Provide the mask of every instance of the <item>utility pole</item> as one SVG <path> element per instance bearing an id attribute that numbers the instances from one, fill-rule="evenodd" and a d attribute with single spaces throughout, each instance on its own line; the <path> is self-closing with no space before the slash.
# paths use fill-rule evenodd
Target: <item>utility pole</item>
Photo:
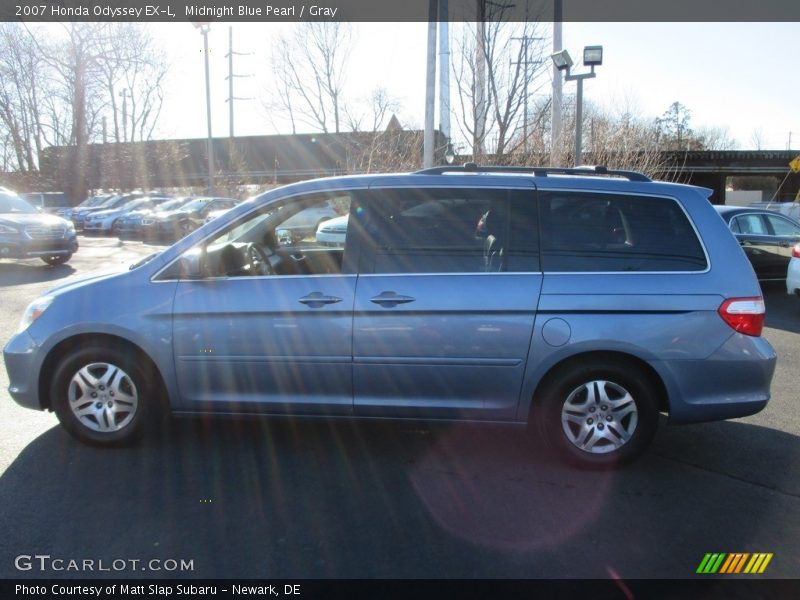
<path id="1" fill-rule="evenodd" d="M 559 69 L 554 65 L 552 71 L 551 137 L 551 165 L 555 167 L 558 160 L 558 151 L 562 127 L 562 78 Z M 553 45 L 553 53 L 557 52 L 561 50 L 563 46 L 562 37 L 562 27 L 563 13 L 562 0 L 554 0 Z"/>
<path id="2" fill-rule="evenodd" d="M 485 149 L 484 141 L 486 122 L 486 102 L 485 95 L 486 81 L 485 30 L 486 8 L 486 0 L 477 0 L 476 58 L 475 93 L 474 99 L 475 111 L 475 125 L 473 137 L 473 162 L 479 162 L 480 158 L 484 153 Z"/>
<path id="3" fill-rule="evenodd" d="M 126 88 L 121 91 L 119 95 L 122 96 L 123 101 L 122 104 L 122 124 L 123 142 L 127 142 L 127 101 L 128 89 Z"/>
<path id="4" fill-rule="evenodd" d="M 235 77 L 244 78 L 253 76 L 251 75 L 236 75 L 233 71 L 233 56 L 247 56 L 254 53 L 246 53 L 234 52 L 233 47 L 233 27 L 229 25 L 229 46 L 227 55 L 228 61 L 228 75 L 226 78 L 228 81 L 229 94 L 227 100 L 229 107 L 229 137 L 234 138 L 234 100 L 250 100 L 253 98 L 242 98 L 234 96 L 233 83 Z"/>
<path id="5" fill-rule="evenodd" d="M 450 64 L 448 6 L 448 0 L 439 0 L 439 61 L 440 101 L 440 130 L 450 144 L 451 140 L 450 107 L 450 87 L 449 74 Z"/>
<path id="6" fill-rule="evenodd" d="M 206 97 L 208 138 L 207 146 L 208 166 L 208 196 L 214 195 L 214 166 L 213 143 L 211 112 L 210 75 L 209 60 L 208 35 L 210 27 L 210 23 L 206 22 L 194 22 L 193 25 L 198 28 L 203 36 L 204 44 Z"/>
<path id="7" fill-rule="evenodd" d="M 435 95 L 436 55 L 437 0 L 429 0 L 429 13 L 427 47 L 426 76 L 425 121 L 423 147 L 423 168 L 433 167 L 434 157 L 434 146 L 435 142 L 434 129 Z"/>
<path id="8" fill-rule="evenodd" d="M 533 64 L 540 64 L 540 61 L 528 61 L 528 55 L 529 43 L 532 41 L 540 41 L 542 38 L 527 36 L 511 38 L 522 42 L 524 57 L 521 61 L 511 62 L 511 65 L 523 65 L 524 72 L 523 75 L 523 101 L 524 105 L 523 126 L 523 148 L 526 154 L 528 150 L 528 124 L 529 120 L 528 113 L 528 84 L 529 80 L 528 69 L 528 65 Z M 528 17 L 526 4 L 526 24 Z"/>

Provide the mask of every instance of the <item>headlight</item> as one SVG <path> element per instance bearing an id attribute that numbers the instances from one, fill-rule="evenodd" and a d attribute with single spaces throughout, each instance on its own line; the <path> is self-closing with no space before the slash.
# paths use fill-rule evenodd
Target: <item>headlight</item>
<path id="1" fill-rule="evenodd" d="M 42 296 L 30 303 L 26 309 L 20 322 L 18 333 L 19 333 L 27 329 L 35 320 L 39 318 L 50 305 L 55 298 L 52 296 Z"/>
<path id="2" fill-rule="evenodd" d="M 19 232 L 18 230 L 12 227 L 5 225 L 0 225 L 0 234 L 18 234 Z"/>
<path id="3" fill-rule="evenodd" d="M 66 228 L 69 233 L 73 233 L 75 232 L 75 228 L 74 223 L 70 222 L 72 221 L 67 221 L 66 224 Z"/>

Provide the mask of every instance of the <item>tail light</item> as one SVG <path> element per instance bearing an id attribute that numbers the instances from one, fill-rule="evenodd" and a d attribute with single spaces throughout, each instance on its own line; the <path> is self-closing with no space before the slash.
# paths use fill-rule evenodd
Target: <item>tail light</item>
<path id="1" fill-rule="evenodd" d="M 751 297 L 747 298 L 734 298 L 724 301 L 718 310 L 719 315 L 728 325 L 736 331 L 743 334 L 753 336 L 760 336 L 762 332 L 765 315 L 765 305 L 762 297 Z"/>
<path id="2" fill-rule="evenodd" d="M 800 258 L 800 243 L 798 243 L 793 246 L 792 253 L 792 257 L 796 258 Z"/>

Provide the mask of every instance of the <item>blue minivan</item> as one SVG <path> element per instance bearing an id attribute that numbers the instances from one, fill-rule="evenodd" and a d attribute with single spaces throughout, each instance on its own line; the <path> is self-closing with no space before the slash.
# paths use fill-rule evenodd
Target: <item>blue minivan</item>
<path id="1" fill-rule="evenodd" d="M 761 335 L 765 309 L 759 285 L 743 251 L 708 200 L 706 189 L 653 181 L 638 173 L 603 169 L 505 168 L 468 165 L 393 175 L 369 175 L 322 179 L 285 186 L 251 199 L 127 271 L 69 282 L 36 299 L 25 312 L 19 332 L 3 349 L 13 398 L 24 406 L 55 411 L 63 426 L 77 439 L 100 446 L 128 443 L 156 424 L 158 415 L 267 415 L 467 421 L 522 425 L 573 463 L 603 468 L 629 462 L 647 448 L 663 412 L 673 424 L 743 417 L 765 408 L 777 355 Z M 318 243 L 313 231 L 298 238 L 282 226 L 296 215 L 326 203 L 348 218 L 343 246 Z"/>

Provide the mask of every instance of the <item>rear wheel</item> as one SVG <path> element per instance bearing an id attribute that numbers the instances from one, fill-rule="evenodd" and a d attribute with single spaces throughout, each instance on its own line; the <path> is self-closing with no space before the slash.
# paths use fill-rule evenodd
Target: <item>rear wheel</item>
<path id="1" fill-rule="evenodd" d="M 70 434 L 81 441 L 92 445 L 111 446 L 128 444 L 139 438 L 144 431 L 150 415 L 154 412 L 153 390 L 149 383 L 153 378 L 146 378 L 140 362 L 134 354 L 125 349 L 97 343 L 84 348 L 64 358 L 57 367 L 50 390 L 51 404 L 61 423 Z"/>
<path id="2" fill-rule="evenodd" d="M 571 365 L 554 374 L 536 397 L 532 416 L 538 433 L 548 446 L 568 461 L 582 467 L 607 468 L 630 462 L 639 456 L 650 443 L 656 431 L 658 420 L 658 397 L 653 385 L 638 366 L 602 360 L 594 360 L 583 364 Z"/>
<path id="3" fill-rule="evenodd" d="M 72 256 L 72 253 L 68 253 L 66 254 L 62 254 L 47 256 L 42 256 L 41 259 L 46 263 L 53 266 L 64 264 L 70 260 Z"/>

